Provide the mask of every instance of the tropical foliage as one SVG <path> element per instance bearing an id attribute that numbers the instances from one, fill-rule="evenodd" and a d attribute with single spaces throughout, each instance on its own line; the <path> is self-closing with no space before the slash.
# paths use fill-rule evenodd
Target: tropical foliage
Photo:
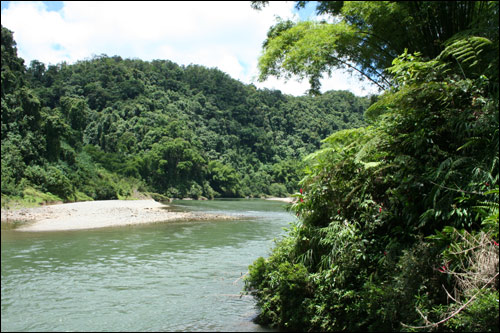
<path id="1" fill-rule="evenodd" d="M 101 55 L 69 65 L 65 63 L 47 66 L 35 60 L 26 68 L 22 59 L 18 57 L 12 32 L 2 26 L 2 198 L 28 198 L 28 193 L 50 193 L 62 201 L 127 198 L 138 192 L 153 192 L 169 197 L 206 197 L 285 196 L 295 190 L 302 175 L 302 157 L 318 148 L 321 140 L 336 130 L 364 125 L 363 114 L 370 102 L 370 98 L 361 98 L 345 91 L 328 92 L 319 98 L 287 96 L 276 90 L 260 90 L 233 79 L 221 71 L 196 65 L 180 66 L 167 60 L 141 61 Z"/>
<path id="2" fill-rule="evenodd" d="M 297 22 L 279 20 L 275 26 L 270 29 L 263 45 L 263 54 L 259 61 L 260 77 L 264 81 L 269 75 L 289 77 L 293 74 L 309 79 L 312 93 L 319 93 L 320 81 L 324 74 L 331 75 L 334 69 L 343 69 L 354 73 L 376 84 L 383 90 L 392 86 L 391 76 L 386 70 L 395 58 L 407 50 L 411 54 L 417 51 L 429 60 L 441 53 L 444 43 L 458 34 L 470 33 L 492 39 L 498 32 L 493 24 L 499 20 L 490 15 L 483 15 L 489 11 L 494 12 L 494 3 L 483 1 L 318 1 L 316 13 L 332 19 L 319 22 L 313 21 L 301 21 Z M 269 1 L 252 1 L 253 7 L 259 9 Z M 296 8 L 303 8 L 308 1 L 296 1 Z"/>
<path id="3" fill-rule="evenodd" d="M 262 322 L 285 329 L 321 331 L 409 331 L 424 330 L 499 331 L 498 304 L 498 224 L 499 137 L 498 66 L 498 19 L 495 34 L 490 39 L 478 33 L 480 26 L 472 26 L 469 32 L 463 31 L 444 42 L 440 53 L 429 59 L 423 53 L 404 51 L 385 70 L 392 86 L 365 113 L 369 126 L 336 132 L 324 140 L 322 148 L 306 157 L 307 169 L 292 209 L 301 219 L 291 227 L 287 236 L 278 241 L 269 258 L 259 258 L 251 265 L 246 282 L 246 290 L 256 296 Z M 491 23 L 498 14 L 498 3 L 489 3 Z M 379 5 L 361 3 L 360 8 Z"/>

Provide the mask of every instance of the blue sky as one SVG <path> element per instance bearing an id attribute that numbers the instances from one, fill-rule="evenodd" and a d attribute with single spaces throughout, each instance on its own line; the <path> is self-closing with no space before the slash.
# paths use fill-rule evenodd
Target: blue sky
<path id="1" fill-rule="evenodd" d="M 311 3 L 299 12 L 295 9 L 293 1 L 271 1 L 269 5 L 258 11 L 252 9 L 249 1 L 196 2 L 192 1 L 123 1 L 82 1 L 1 1 L 2 25 L 14 32 L 19 55 L 28 64 L 35 59 L 51 65 L 64 61 L 71 63 L 90 58 L 94 55 L 106 54 L 110 56 L 118 55 L 124 58 L 136 58 L 144 60 L 167 59 L 182 65 L 196 64 L 218 68 L 244 83 L 252 83 L 261 88 L 278 89 L 287 94 L 302 95 L 309 87 L 307 81 L 285 80 L 270 78 L 264 83 L 256 82 L 258 58 L 269 27 L 276 23 L 276 17 L 297 20 L 315 17 L 315 4 Z M 349 90 L 358 95 L 376 93 L 375 88 L 345 73 L 335 72 L 333 78 L 323 79 L 323 91 L 334 89 Z"/>
<path id="2" fill-rule="evenodd" d="M 63 1 L 43 1 L 43 2 L 46 6 L 48 11 L 59 11 L 63 6 Z M 13 2 L 11 1 L 1 1 L 1 9 L 7 8 L 10 2 Z"/>

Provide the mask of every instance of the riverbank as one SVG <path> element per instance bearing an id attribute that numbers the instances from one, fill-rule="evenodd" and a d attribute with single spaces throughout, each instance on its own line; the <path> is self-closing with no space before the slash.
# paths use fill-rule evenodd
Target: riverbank
<path id="1" fill-rule="evenodd" d="M 24 208 L 16 210 L 1 210 L 1 222 L 23 221 L 27 222 L 15 229 L 21 231 L 54 231 L 88 229 L 167 221 L 192 220 L 212 220 L 217 219 L 224 220 L 238 218 L 233 216 L 193 212 L 178 212 L 170 211 L 168 206 L 152 200 L 106 200 L 102 201 L 91 201 L 51 205 L 33 208 Z"/>
<path id="2" fill-rule="evenodd" d="M 82 331 L 99 332 L 194 332 L 198 331 L 221 332 L 265 332 L 274 330 L 255 324 L 252 320 L 256 314 L 254 297 L 240 296 L 248 266 L 258 257 L 268 256 L 275 239 L 279 238 L 295 217 L 284 209 L 281 203 L 257 199 L 202 200 L 168 202 L 169 210 L 201 212 L 237 216 L 237 220 L 186 222 L 163 222 L 124 227 L 54 232 L 20 232 L 12 229 L 2 230 L 2 332 L 78 332 Z"/>
<path id="3" fill-rule="evenodd" d="M 284 202 L 287 203 L 293 203 L 297 200 L 295 198 L 289 197 L 283 197 L 285 198 L 279 197 L 271 197 L 269 198 L 265 198 L 265 200 L 278 201 Z"/>

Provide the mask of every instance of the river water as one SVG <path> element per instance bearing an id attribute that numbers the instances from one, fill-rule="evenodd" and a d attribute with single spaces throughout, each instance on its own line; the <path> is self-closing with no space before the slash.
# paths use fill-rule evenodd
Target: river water
<path id="1" fill-rule="evenodd" d="M 177 201 L 172 204 L 176 209 L 242 215 L 242 219 L 227 221 L 175 222 L 74 231 L 52 232 L 23 232 L 12 230 L 1 230 L 1 331 L 269 331 L 269 329 L 253 323 L 252 318 L 256 315 L 255 302 L 251 296 L 240 296 L 243 286 L 242 274 L 246 273 L 249 265 L 260 256 L 268 256 L 276 238 L 286 233 L 283 229 L 296 219 L 286 210 L 283 202 L 250 199 L 246 200 Z"/>

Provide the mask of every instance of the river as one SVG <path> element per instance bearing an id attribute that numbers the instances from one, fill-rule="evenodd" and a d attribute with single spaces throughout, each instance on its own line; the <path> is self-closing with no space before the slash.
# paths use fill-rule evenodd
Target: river
<path id="1" fill-rule="evenodd" d="M 1 229 L 1 331 L 271 331 L 251 321 L 256 313 L 254 298 L 240 295 L 243 285 L 242 275 L 246 273 L 249 265 L 260 256 L 268 256 L 273 245 L 273 239 L 285 233 L 283 229 L 296 219 L 284 209 L 285 203 L 255 199 L 240 200 L 176 201 L 171 204 L 177 209 L 184 210 L 243 215 L 242 219 L 226 221 L 174 222 L 87 230 L 56 232 L 24 232 Z"/>

